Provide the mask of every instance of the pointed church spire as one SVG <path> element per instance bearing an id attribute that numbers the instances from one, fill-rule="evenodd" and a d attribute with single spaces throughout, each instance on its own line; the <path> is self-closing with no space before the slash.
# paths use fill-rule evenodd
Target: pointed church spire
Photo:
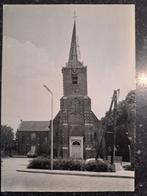
<path id="1" fill-rule="evenodd" d="M 69 62 L 75 60 L 76 62 L 78 58 L 77 53 L 77 49 L 76 34 L 76 22 L 74 19 L 74 23 L 72 37 L 71 44 L 69 56 Z"/>
<path id="2" fill-rule="evenodd" d="M 76 34 L 76 17 L 77 17 L 74 12 L 74 22 L 72 36 L 71 44 L 70 49 L 69 55 L 68 66 L 75 67 L 73 68 L 81 66 L 82 65 L 79 60 L 78 51 L 78 46 Z"/>

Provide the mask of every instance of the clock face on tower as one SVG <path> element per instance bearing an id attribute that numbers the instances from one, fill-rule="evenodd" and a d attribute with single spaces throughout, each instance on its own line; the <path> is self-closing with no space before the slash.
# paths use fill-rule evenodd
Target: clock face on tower
<path id="1" fill-rule="evenodd" d="M 71 70 L 72 74 L 77 74 L 77 69 L 76 68 L 72 68 Z"/>

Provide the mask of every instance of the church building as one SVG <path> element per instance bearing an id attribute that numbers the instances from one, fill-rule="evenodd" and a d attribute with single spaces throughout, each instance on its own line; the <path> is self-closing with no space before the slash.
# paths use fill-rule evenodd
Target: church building
<path id="1" fill-rule="evenodd" d="M 74 20 L 73 30 L 68 62 L 66 64 L 62 69 L 63 79 L 63 96 L 60 100 L 60 110 L 54 119 L 53 123 L 54 141 L 54 157 L 59 158 L 87 159 L 96 156 L 96 149 L 99 143 L 101 136 L 99 121 L 91 109 L 91 100 L 87 94 L 87 67 L 79 60 L 78 51 L 79 50 L 77 41 L 76 36 L 76 21 Z M 34 129 L 33 125 L 29 131 L 23 127 L 27 127 L 27 121 L 21 123 L 17 132 L 18 136 L 18 145 L 20 145 L 20 150 L 22 145 L 19 138 L 22 134 L 29 133 L 39 133 L 40 136 L 35 135 L 36 141 L 45 142 L 49 144 L 48 147 L 50 146 L 50 141 L 49 134 L 47 134 L 48 127 L 45 121 L 44 123 L 45 127 L 44 130 L 40 130 L 36 131 L 35 128 L 35 123 L 39 126 L 41 123 L 43 128 L 43 123 L 34 122 Z M 36 137 L 41 137 L 41 134 L 44 135 L 44 139 L 40 140 Z M 41 143 L 37 144 L 35 145 L 41 146 Z M 23 138 L 23 143 L 25 146 L 25 142 Z M 31 138 L 29 144 L 31 147 Z M 45 138 L 48 136 L 47 140 Z"/>

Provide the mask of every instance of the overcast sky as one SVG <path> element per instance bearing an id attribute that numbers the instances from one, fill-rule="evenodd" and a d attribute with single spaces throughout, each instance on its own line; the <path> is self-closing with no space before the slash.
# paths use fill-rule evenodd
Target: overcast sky
<path id="1" fill-rule="evenodd" d="M 134 5 L 57 5 L 4 5 L 3 28 L 3 54 L 2 77 L 2 123 L 9 125 L 16 129 L 21 120 L 50 120 L 50 94 L 42 87 L 45 83 L 54 93 L 54 117 L 59 110 L 60 103 L 59 101 L 63 94 L 62 68 L 68 60 L 73 24 L 73 14 L 75 9 L 77 16 L 77 33 L 79 40 L 81 59 L 87 68 L 88 82 L 88 95 L 91 99 L 92 105 L 92 110 L 99 119 L 103 116 L 109 107 L 114 89 L 120 88 L 120 95 L 119 100 L 124 99 L 128 92 L 135 88 L 135 18 Z"/>

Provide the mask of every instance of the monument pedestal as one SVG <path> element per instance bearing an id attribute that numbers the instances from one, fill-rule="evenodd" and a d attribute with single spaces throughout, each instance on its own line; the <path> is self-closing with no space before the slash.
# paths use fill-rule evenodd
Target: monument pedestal
<path id="1" fill-rule="evenodd" d="M 122 164 L 122 157 L 120 156 L 115 156 L 114 159 L 114 163 L 112 165 L 112 172 L 114 172 L 119 171 L 123 169 Z M 108 161 L 111 162 L 111 156 L 108 156 Z"/>

